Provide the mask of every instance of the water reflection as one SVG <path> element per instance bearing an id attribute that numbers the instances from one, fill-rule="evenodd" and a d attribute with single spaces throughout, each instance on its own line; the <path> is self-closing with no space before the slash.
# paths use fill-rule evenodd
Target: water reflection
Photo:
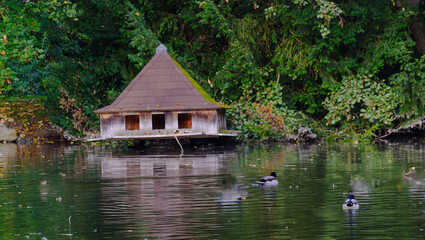
<path id="1" fill-rule="evenodd" d="M 235 154 L 209 154 L 205 155 L 181 156 L 130 156 L 120 155 L 98 156 L 94 155 L 89 157 L 90 161 L 98 162 L 101 166 L 101 176 L 104 181 L 101 187 L 102 197 L 102 203 L 101 210 L 105 220 L 104 228 L 106 229 L 125 224 L 124 233 L 129 236 L 142 236 L 158 238 L 199 237 L 199 228 L 203 225 L 208 228 L 215 227 L 215 222 L 214 199 L 221 195 L 223 201 L 227 201 L 230 193 L 243 194 L 238 186 L 222 189 L 218 184 L 220 176 L 228 171 L 222 159 L 236 158 Z M 193 216 L 207 212 L 208 215 L 200 219 Z"/>
<path id="2" fill-rule="evenodd" d="M 219 196 L 216 200 L 217 203 L 226 210 L 226 206 L 238 204 L 240 204 L 248 197 L 248 193 L 246 188 L 241 181 L 242 178 L 243 180 L 243 176 L 233 177 L 235 176 L 229 175 L 222 180 L 222 188 Z"/>
<path id="3" fill-rule="evenodd" d="M 280 239 L 344 239 L 348 238 L 369 239 L 420 239 L 424 237 L 425 221 L 425 146 L 400 144 L 382 146 L 370 145 L 247 145 L 230 152 L 183 155 L 141 155 L 131 150 L 117 150 L 112 147 L 96 147 L 65 145 L 59 146 L 41 145 L 19 146 L 13 145 L 0 145 L 0 235 L 5 239 L 40 239 L 69 239 L 66 234 L 73 234 L 73 239 L 141 239 L 145 238 L 176 239 L 204 238 L 213 239 L 249 238 L 257 239 L 270 237 Z M 278 174 L 279 186 L 272 188 L 262 188 L 252 185 L 261 176 L 269 175 L 273 170 Z M 341 205 L 349 192 L 354 193 L 361 206 L 358 211 L 343 211 Z"/>
<path id="4" fill-rule="evenodd" d="M 242 185 L 232 185 L 227 188 L 223 189 L 217 201 L 221 206 L 232 205 L 237 204 L 241 204 L 243 200 L 247 199 L 248 193 L 246 190 Z"/>
<path id="5" fill-rule="evenodd" d="M 8 159 L 16 156 L 17 152 L 17 145 L 12 143 L 8 143 L 4 144 L 0 144 L 0 160 Z"/>
<path id="6" fill-rule="evenodd" d="M 143 177 L 177 177 L 207 175 L 216 175 L 222 166 L 221 159 L 223 159 L 223 155 L 212 155 L 186 156 L 154 155 L 148 156 L 144 155 L 140 156 L 129 155 L 105 156 L 98 156 L 94 155 L 94 162 L 101 162 L 101 173 L 102 179 L 126 178 Z M 228 155 L 227 155 L 227 157 L 233 157 Z"/>
<path id="7" fill-rule="evenodd" d="M 344 211 L 343 209 L 345 216 L 345 223 L 349 228 L 349 234 L 347 235 L 352 235 L 353 233 L 352 234 L 353 229 L 355 229 L 357 224 L 356 221 L 357 221 L 358 209 L 345 209 Z"/>
<path id="8" fill-rule="evenodd" d="M 10 161 L 10 159 L 15 157 L 17 152 L 17 145 L 15 144 L 0 144 L 0 178 L 3 177 L 5 171 L 8 165 L 8 161 Z"/>

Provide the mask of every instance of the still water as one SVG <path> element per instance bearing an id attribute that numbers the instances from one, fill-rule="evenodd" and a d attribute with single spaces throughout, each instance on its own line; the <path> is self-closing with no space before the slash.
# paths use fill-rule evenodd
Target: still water
<path id="1" fill-rule="evenodd" d="M 424 239 L 425 232 L 425 144 L 415 144 L 371 145 L 251 145 L 239 146 L 230 151 L 159 155 L 145 155 L 133 150 L 118 150 L 114 147 L 29 145 L 0 144 L 0 239 L 264 239 Z M 262 188 L 254 183 L 259 177 L 268 175 L 275 170 L 279 183 L 278 187 Z M 346 211 L 341 208 L 348 192 L 354 193 L 360 205 L 360 210 Z"/>

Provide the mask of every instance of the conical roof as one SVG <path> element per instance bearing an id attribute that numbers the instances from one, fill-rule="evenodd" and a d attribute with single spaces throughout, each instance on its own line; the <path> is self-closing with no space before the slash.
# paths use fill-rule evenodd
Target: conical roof
<path id="1" fill-rule="evenodd" d="M 107 113 L 137 111 L 155 111 L 178 110 L 186 110 L 219 109 L 221 108 L 196 82 L 168 53 L 165 46 L 162 44 L 156 49 L 156 54 L 111 105 L 102 108 L 95 111 L 97 113 Z"/>

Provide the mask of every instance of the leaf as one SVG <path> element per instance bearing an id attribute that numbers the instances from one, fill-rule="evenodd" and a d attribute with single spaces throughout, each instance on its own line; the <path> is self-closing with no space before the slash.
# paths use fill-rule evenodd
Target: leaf
<path id="1" fill-rule="evenodd" d="M 3 40 L 6 46 L 8 44 L 9 42 L 7 39 L 7 35 L 3 35 Z"/>

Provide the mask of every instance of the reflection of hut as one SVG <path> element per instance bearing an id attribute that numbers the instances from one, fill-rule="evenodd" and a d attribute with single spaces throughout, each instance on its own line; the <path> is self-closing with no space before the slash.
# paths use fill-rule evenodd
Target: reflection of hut
<path id="1" fill-rule="evenodd" d="M 208 229 L 218 221 L 214 216 L 208 221 L 199 222 L 199 217 L 194 219 L 194 209 L 202 205 L 202 209 L 208 209 L 213 214 L 216 208 L 214 201 L 222 190 L 219 185 L 215 184 L 217 175 L 222 172 L 229 172 L 228 160 L 237 158 L 237 153 L 176 156 L 168 155 L 102 155 L 102 153 L 89 153 L 86 159 L 89 168 L 96 171 L 101 170 L 100 178 L 105 181 L 100 187 L 102 198 L 100 208 L 101 214 L 105 220 L 102 224 L 102 229 L 109 229 L 121 224 L 131 227 L 134 231 L 122 231 L 120 238 L 143 236 L 147 238 L 176 239 L 206 238 L 211 236 L 209 231 L 205 230 L 207 236 L 201 236 L 199 229 Z M 195 238 L 193 232 L 197 233 Z"/>
<path id="2" fill-rule="evenodd" d="M 167 48 L 161 44 L 156 50 L 156 54 L 142 70 L 112 104 L 95 111 L 100 115 L 101 127 L 101 135 L 103 139 L 138 139 L 161 138 L 172 138 L 176 136 L 199 137 L 209 137 L 226 135 L 219 132 L 226 129 L 225 109 L 214 101 L 167 52 Z"/>
<path id="3" fill-rule="evenodd" d="M 104 179 L 142 177 L 150 177 L 197 176 L 216 175 L 222 166 L 222 159 L 233 155 L 220 155 L 180 156 L 169 156 L 163 155 L 161 156 L 149 155 L 148 155 L 134 157 L 130 156 L 94 156 L 93 162 L 100 162 L 100 166 L 96 166 L 97 168 L 101 167 L 101 177 Z"/>

